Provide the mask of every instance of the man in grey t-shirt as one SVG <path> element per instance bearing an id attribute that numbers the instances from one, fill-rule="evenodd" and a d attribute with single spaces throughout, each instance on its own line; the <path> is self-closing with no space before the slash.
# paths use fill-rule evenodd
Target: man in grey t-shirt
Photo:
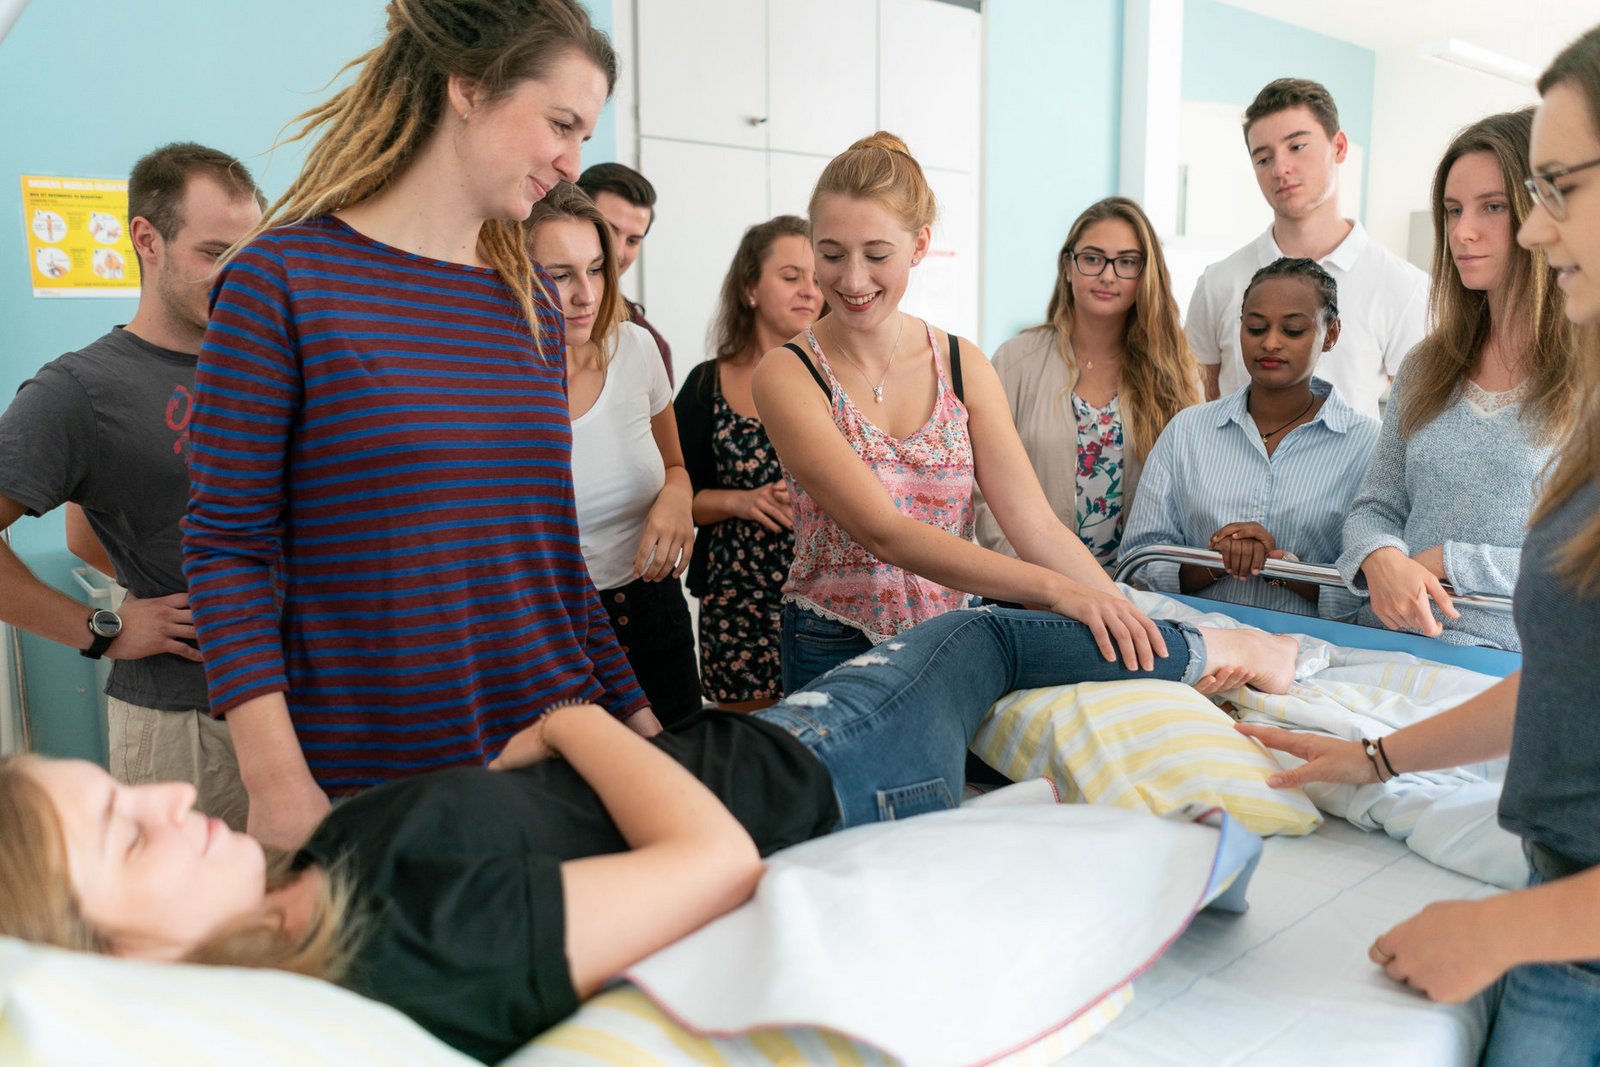
<path id="1" fill-rule="evenodd" d="M 133 319 L 79 351 L 60 356 L 23 384 L 0 420 L 0 530 L 25 514 L 39 516 L 67 502 L 79 504 L 129 593 L 119 612 L 92 611 L 39 581 L 9 549 L 0 543 L 0 620 L 98 657 L 115 660 L 108 685 L 111 771 L 123 782 L 187 779 L 198 787 L 200 809 L 243 830 L 247 802 L 224 723 L 212 719 L 183 576 L 179 524 L 188 504 L 187 433 L 197 358 L 208 320 L 210 287 L 217 259 L 261 219 L 261 196 L 244 166 L 224 153 L 195 144 L 172 144 L 148 154 L 135 165 L 129 181 L 129 233 L 140 261 L 141 299 Z"/>

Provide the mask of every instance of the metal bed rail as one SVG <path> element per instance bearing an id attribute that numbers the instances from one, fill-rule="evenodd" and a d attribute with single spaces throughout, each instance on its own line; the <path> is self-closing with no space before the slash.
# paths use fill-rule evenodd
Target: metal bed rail
<path id="1" fill-rule="evenodd" d="M 1124 556 L 1119 560 L 1114 577 L 1117 582 L 1125 582 L 1149 563 L 1161 562 L 1222 568 L 1221 554 L 1211 550 L 1169 545 L 1150 545 L 1138 549 Z M 1333 587 L 1346 588 L 1334 567 L 1281 560 L 1268 559 L 1262 569 L 1262 577 Z M 1509 614 L 1512 609 L 1512 598 L 1495 595 L 1473 594 L 1457 594 L 1446 581 L 1443 586 L 1456 604 L 1501 614 Z"/>

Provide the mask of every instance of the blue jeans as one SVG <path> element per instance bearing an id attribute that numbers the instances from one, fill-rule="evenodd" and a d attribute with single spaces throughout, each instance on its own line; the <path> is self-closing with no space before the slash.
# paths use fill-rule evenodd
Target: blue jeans
<path id="1" fill-rule="evenodd" d="M 1086 681 L 1112 681 L 1138 676 L 1193 683 L 1205 674 L 1205 648 L 1197 630 L 1185 624 L 1158 623 L 1170 653 L 1147 674 L 1104 659 L 1086 626 L 1055 613 L 983 607 L 949 612 L 848 659 L 778 704 L 756 714 L 790 733 L 814 752 L 830 772 L 841 817 L 840 828 L 952 808 L 960 802 L 967 749 L 992 703 L 1012 690 Z"/>
<path id="2" fill-rule="evenodd" d="M 1481 1062 L 1484 1067 L 1519 1067 L 1536 1064 L 1540 1067 L 1593 1067 L 1600 1062 L 1600 961 L 1524 965 L 1514 968 L 1482 994 L 1492 1014 L 1489 1035 Z M 1535 867 L 1530 877 L 1530 888 L 1550 880 Z"/>
<path id="3" fill-rule="evenodd" d="M 798 691 L 819 676 L 849 658 L 871 650 L 873 644 L 860 629 L 822 616 L 800 607 L 792 602 L 786 602 L 782 607 L 780 633 L 780 651 L 784 693 L 792 693 Z"/>

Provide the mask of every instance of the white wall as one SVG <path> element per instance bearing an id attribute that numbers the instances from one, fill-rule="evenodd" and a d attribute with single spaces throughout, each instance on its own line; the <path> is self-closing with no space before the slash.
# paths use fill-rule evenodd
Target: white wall
<path id="1" fill-rule="evenodd" d="M 1411 212 L 1430 210 L 1429 198 L 1434 169 L 1453 135 L 1462 127 L 1487 115 L 1538 103 L 1534 89 L 1432 59 L 1419 58 L 1410 48 L 1378 52 L 1375 74 L 1373 123 L 1366 224 L 1369 231 L 1390 250 L 1406 255 Z"/>

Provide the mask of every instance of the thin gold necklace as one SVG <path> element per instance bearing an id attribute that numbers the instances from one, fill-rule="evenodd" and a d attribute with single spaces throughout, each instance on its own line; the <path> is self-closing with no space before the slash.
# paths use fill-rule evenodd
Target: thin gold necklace
<path id="1" fill-rule="evenodd" d="M 906 315 L 899 312 L 899 326 L 885 371 L 877 385 L 872 385 L 862 364 L 848 350 L 842 343 L 836 330 L 830 322 L 830 332 L 834 344 L 859 372 L 872 390 L 876 403 L 883 404 L 883 388 L 897 353 L 903 331 Z"/>

